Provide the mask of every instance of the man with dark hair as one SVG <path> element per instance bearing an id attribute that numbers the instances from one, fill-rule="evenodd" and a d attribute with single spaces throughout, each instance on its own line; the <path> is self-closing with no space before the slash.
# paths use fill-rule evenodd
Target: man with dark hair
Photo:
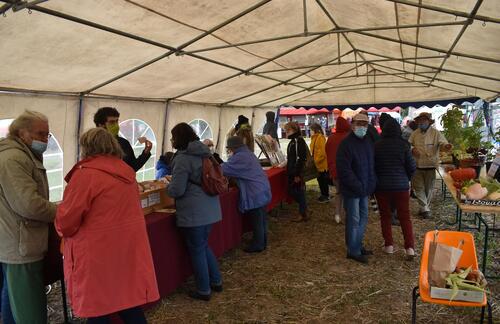
<path id="1" fill-rule="evenodd" d="M 124 138 L 118 136 L 120 128 L 119 123 L 119 118 L 120 114 L 115 107 L 103 107 L 98 109 L 94 116 L 94 122 L 96 126 L 106 128 L 110 133 L 116 137 L 124 154 L 123 159 L 126 163 L 136 171 L 138 171 L 147 161 L 151 155 L 152 144 L 149 140 L 145 140 L 145 147 L 141 155 L 136 158 L 131 144 Z"/>

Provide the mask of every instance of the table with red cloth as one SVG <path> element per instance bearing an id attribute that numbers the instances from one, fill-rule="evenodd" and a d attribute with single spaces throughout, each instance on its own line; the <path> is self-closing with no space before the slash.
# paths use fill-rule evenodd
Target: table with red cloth
<path id="1" fill-rule="evenodd" d="M 174 214 L 155 212 L 146 216 L 146 223 L 155 269 L 160 296 L 165 297 L 185 282 L 192 273 L 191 265 L 188 253 L 181 235 L 176 226 Z M 220 201 L 222 213 L 222 220 L 214 224 L 209 239 L 209 244 L 216 256 L 220 257 L 229 250 L 239 245 L 243 234 L 251 229 L 248 218 L 242 216 L 238 209 L 239 192 L 237 188 L 231 188 L 228 192 L 220 195 Z M 272 168 L 265 171 L 270 183 L 272 194 L 272 199 L 268 206 L 268 211 L 272 209 L 284 201 L 288 201 L 286 169 L 280 168 Z M 60 240 L 52 234 L 49 243 L 49 252 L 46 259 L 46 283 L 49 284 L 62 279 L 62 257 L 59 252 Z"/>

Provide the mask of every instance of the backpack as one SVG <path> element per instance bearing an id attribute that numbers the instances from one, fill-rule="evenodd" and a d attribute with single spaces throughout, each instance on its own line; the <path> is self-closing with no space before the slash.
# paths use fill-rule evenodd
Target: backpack
<path id="1" fill-rule="evenodd" d="M 223 174 L 221 167 L 212 155 L 209 157 L 202 158 L 202 172 L 201 187 L 205 193 L 211 196 L 215 196 L 228 191 L 228 180 Z"/>

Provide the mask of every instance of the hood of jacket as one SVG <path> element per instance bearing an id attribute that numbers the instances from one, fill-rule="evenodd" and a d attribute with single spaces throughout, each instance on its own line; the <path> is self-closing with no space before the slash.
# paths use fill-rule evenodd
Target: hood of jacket
<path id="1" fill-rule="evenodd" d="M 385 124 L 388 120 L 393 119 L 390 115 L 386 113 L 382 113 L 380 116 L 379 120 L 379 124 L 381 128 L 383 128 Z"/>
<path id="2" fill-rule="evenodd" d="M 350 131 L 351 129 L 351 127 L 349 123 L 346 119 L 342 117 L 338 117 L 335 127 L 336 127 L 336 132 L 339 133 L 346 133 Z"/>
<path id="3" fill-rule="evenodd" d="M 90 157 L 83 160 L 77 163 L 65 177 L 65 181 L 68 183 L 76 170 L 85 168 L 98 170 L 108 174 L 117 179 L 127 184 L 132 183 L 136 181 L 136 175 L 134 170 L 124 162 L 120 159 L 116 157 L 103 155 L 97 155 L 99 156 Z"/>
<path id="4" fill-rule="evenodd" d="M 211 155 L 209 148 L 199 140 L 196 140 L 189 143 L 187 149 L 181 152 L 188 155 L 203 157 L 207 157 Z"/>
<path id="5" fill-rule="evenodd" d="M 266 121 L 269 122 L 274 123 L 275 121 L 275 113 L 273 111 L 270 111 L 266 112 Z"/>
<path id="6" fill-rule="evenodd" d="M 402 132 L 399 124 L 396 119 L 392 118 L 391 118 L 386 121 L 385 122 L 382 129 L 382 137 L 387 138 L 394 138 L 401 137 Z"/>

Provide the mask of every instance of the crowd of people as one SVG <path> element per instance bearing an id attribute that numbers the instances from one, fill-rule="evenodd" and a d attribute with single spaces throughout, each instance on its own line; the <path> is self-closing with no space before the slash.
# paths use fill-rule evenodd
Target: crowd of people
<path id="1" fill-rule="evenodd" d="M 125 323 L 147 323 L 141 306 L 159 299 L 159 295 L 144 216 L 141 208 L 135 174 L 151 156 L 152 143 L 146 140 L 144 151 L 137 158 L 128 141 L 119 136 L 119 112 L 113 107 L 102 107 L 94 115 L 95 127 L 84 132 L 80 138 L 80 160 L 65 177 L 67 184 L 62 202 L 58 204 L 49 201 L 48 183 L 42 157 L 50 137 L 48 118 L 40 113 L 28 110 L 11 122 L 8 137 L 0 140 L 0 228 L 2 284 L 1 309 L 3 323 L 47 323 L 47 305 L 43 274 L 43 260 L 47 250 L 50 224 L 54 223 L 57 234 L 61 237 L 67 293 L 74 315 L 88 319 L 88 323 L 109 323 L 111 313 L 118 313 Z M 319 203 L 328 203 L 330 199 L 329 187 L 334 185 L 336 194 L 332 211 L 337 224 L 344 218 L 347 258 L 364 263 L 372 253 L 363 243 L 368 217 L 369 198 L 375 194 L 380 210 L 382 233 L 385 253 L 394 253 L 391 225 L 392 214 L 397 214 L 403 232 L 406 255 L 410 258 L 415 255 L 412 224 L 409 209 L 410 181 L 419 204 L 421 217 L 430 217 L 429 204 L 431 200 L 439 151 L 452 149 L 445 139 L 432 125 L 431 114 L 422 113 L 413 121 L 418 128 L 401 130 L 399 123 L 389 116 L 384 116 L 381 135 L 371 129 L 367 114 L 359 113 L 350 120 L 338 117 L 335 131 L 326 139 L 321 125 L 311 124 L 311 145 L 307 146 L 298 123 L 290 122 L 283 126 L 288 139 L 286 167 L 289 194 L 298 204 L 299 214 L 293 221 L 304 222 L 311 219 L 306 196 L 305 170 L 311 165 L 315 167 L 320 190 Z M 243 250 L 248 253 L 259 253 L 267 248 L 267 206 L 273 197 L 269 181 L 254 153 L 253 133 L 248 118 L 240 115 L 225 144 L 228 159 L 224 162 L 214 151 L 214 143 L 210 140 L 201 141 L 192 128 L 184 122 L 172 127 L 170 140 L 175 153 L 169 151 L 159 159 L 157 177 L 167 183 L 166 192 L 176 201 L 176 223 L 185 241 L 194 271 L 196 289 L 189 293 L 191 298 L 208 301 L 212 292 L 223 292 L 223 280 L 217 260 L 208 243 L 211 227 L 223 217 L 218 195 L 207 191 L 204 183 L 207 170 L 220 172 L 239 188 L 239 212 L 250 219 L 253 231 L 252 241 Z M 265 132 L 273 138 L 278 139 L 274 112 L 268 112 Z"/>

